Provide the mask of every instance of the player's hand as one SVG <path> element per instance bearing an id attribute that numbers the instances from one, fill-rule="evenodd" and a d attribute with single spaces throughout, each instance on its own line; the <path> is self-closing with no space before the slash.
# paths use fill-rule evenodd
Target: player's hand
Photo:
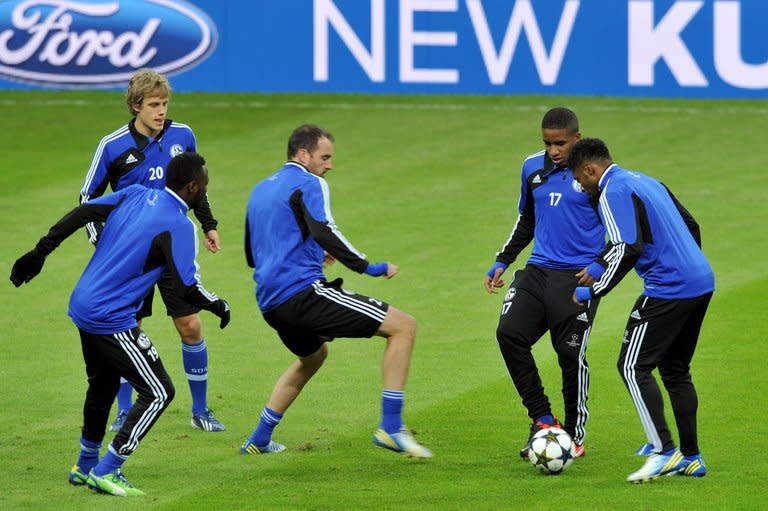
<path id="1" fill-rule="evenodd" d="M 204 244 L 207 250 L 208 250 L 212 253 L 218 252 L 221 248 L 220 242 L 217 230 L 213 229 L 205 232 L 205 237 Z"/>
<path id="2" fill-rule="evenodd" d="M 334 257 L 330 254 L 328 252 L 324 252 L 323 264 L 322 265 L 324 269 L 329 266 L 333 265 L 336 261 L 335 257 Z"/>
<path id="3" fill-rule="evenodd" d="M 220 329 L 224 329 L 229 323 L 231 318 L 230 307 L 227 301 L 222 299 L 218 299 L 213 305 L 210 311 L 221 319 L 220 324 Z"/>
<path id="4" fill-rule="evenodd" d="M 387 270 L 385 274 L 384 273 L 383 278 L 387 279 L 391 279 L 393 277 L 398 273 L 399 273 L 399 267 L 396 265 L 392 263 L 387 262 Z"/>
<path id="5" fill-rule="evenodd" d="M 485 279 L 485 285 L 486 291 L 490 294 L 494 294 L 498 293 L 498 289 L 503 287 L 506 283 L 501 278 L 507 267 L 502 263 L 497 262 L 487 273 Z"/>
<path id="6" fill-rule="evenodd" d="M 588 272 L 588 267 L 585 267 L 575 275 L 578 279 L 578 284 L 581 286 L 589 286 L 593 284 L 595 280 Z"/>
<path id="7" fill-rule="evenodd" d="M 16 260 L 11 271 L 10 279 L 17 288 L 24 283 L 28 282 L 33 278 L 40 273 L 44 264 L 45 257 L 39 254 L 37 250 L 33 249 Z"/>

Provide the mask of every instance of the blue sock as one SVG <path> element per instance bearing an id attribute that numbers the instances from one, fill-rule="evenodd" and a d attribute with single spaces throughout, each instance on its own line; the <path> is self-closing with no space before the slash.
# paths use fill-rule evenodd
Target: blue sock
<path id="1" fill-rule="evenodd" d="M 98 443 L 89 441 L 82 437 L 80 439 L 80 452 L 77 464 L 81 472 L 88 474 L 91 469 L 99 463 L 99 453 L 102 446 L 101 442 Z"/>
<path id="2" fill-rule="evenodd" d="M 535 419 L 535 421 L 541 422 L 545 424 L 552 425 L 555 423 L 555 419 L 553 415 L 552 414 L 548 414 Z"/>
<path id="3" fill-rule="evenodd" d="M 101 460 L 93 469 L 94 474 L 100 477 L 105 475 L 105 474 L 113 472 L 121 468 L 121 467 L 128 457 L 117 454 L 111 443 L 110 443 L 104 457 Z"/>
<path id="4" fill-rule="evenodd" d="M 132 392 L 133 390 L 131 384 L 126 381 L 125 379 L 121 378 L 120 382 L 120 386 L 117 394 L 118 408 L 118 412 L 122 410 L 127 412 L 131 409 L 132 403 Z"/>
<path id="5" fill-rule="evenodd" d="M 208 367 L 208 355 L 205 340 L 203 339 L 200 344 L 192 345 L 182 342 L 182 349 L 183 363 L 190 389 L 192 398 L 192 412 L 194 416 L 203 413 L 207 408 L 207 389 Z"/>
<path id="6" fill-rule="evenodd" d="M 277 412 L 267 407 L 265 407 L 262 412 L 258 426 L 256 428 L 250 436 L 248 440 L 258 447 L 266 447 L 270 442 L 274 428 L 279 424 L 283 416 L 283 414 Z"/>
<path id="7" fill-rule="evenodd" d="M 381 428 L 385 430 L 388 434 L 396 433 L 400 431 L 402 427 L 402 419 L 401 415 L 404 401 L 404 391 L 400 390 L 394 390 L 384 389 L 382 392 L 382 417 Z"/>

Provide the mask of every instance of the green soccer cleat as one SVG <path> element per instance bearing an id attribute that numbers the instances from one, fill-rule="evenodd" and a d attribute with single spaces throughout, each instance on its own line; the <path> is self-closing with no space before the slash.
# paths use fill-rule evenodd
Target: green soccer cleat
<path id="1" fill-rule="evenodd" d="M 70 485 L 77 486 L 82 486 L 87 484 L 88 475 L 81 471 L 79 465 L 74 465 L 70 471 L 68 475 L 68 481 Z"/>
<path id="2" fill-rule="evenodd" d="M 414 438 L 409 429 L 403 426 L 399 432 L 390 434 L 380 428 L 375 431 L 372 440 L 376 446 L 388 449 L 405 455 L 412 458 L 427 459 L 433 458 L 433 453 L 427 448 L 419 444 Z"/>
<path id="3" fill-rule="evenodd" d="M 676 448 L 671 454 L 667 455 L 656 453 L 650 455 L 644 464 L 638 471 L 634 472 L 627 477 L 627 482 L 640 483 L 649 482 L 663 475 L 672 473 L 679 468 L 684 459 L 682 453 Z"/>
<path id="4" fill-rule="evenodd" d="M 120 469 L 113 471 L 102 476 L 96 476 L 92 470 L 89 474 L 87 481 L 87 486 L 92 490 L 98 493 L 103 493 L 115 496 L 139 496 L 144 495 L 144 492 L 136 488 L 125 478 Z"/>
<path id="5" fill-rule="evenodd" d="M 283 452 L 286 448 L 285 446 L 279 443 L 272 441 L 267 445 L 262 447 L 258 447 L 254 444 L 248 440 L 246 440 L 240 449 L 240 452 L 244 455 L 270 454 Z"/>

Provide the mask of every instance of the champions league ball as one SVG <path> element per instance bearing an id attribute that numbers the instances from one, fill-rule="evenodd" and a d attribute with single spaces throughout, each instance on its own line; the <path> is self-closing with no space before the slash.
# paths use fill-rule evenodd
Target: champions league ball
<path id="1" fill-rule="evenodd" d="M 546 474 L 559 474 L 568 468 L 574 460 L 575 454 L 575 446 L 570 436 L 562 428 L 552 427 L 541 430 L 534 434 L 531 440 L 528 455 L 530 461 L 533 465 Z"/>

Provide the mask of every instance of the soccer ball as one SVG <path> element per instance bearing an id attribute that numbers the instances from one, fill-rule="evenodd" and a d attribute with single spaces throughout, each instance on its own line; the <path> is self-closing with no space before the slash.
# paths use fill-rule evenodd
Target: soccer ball
<path id="1" fill-rule="evenodd" d="M 551 427 L 539 431 L 535 433 L 531 440 L 528 455 L 530 462 L 546 474 L 559 474 L 569 467 L 573 461 L 575 456 L 575 446 L 569 434 L 562 429 L 557 427 Z"/>

